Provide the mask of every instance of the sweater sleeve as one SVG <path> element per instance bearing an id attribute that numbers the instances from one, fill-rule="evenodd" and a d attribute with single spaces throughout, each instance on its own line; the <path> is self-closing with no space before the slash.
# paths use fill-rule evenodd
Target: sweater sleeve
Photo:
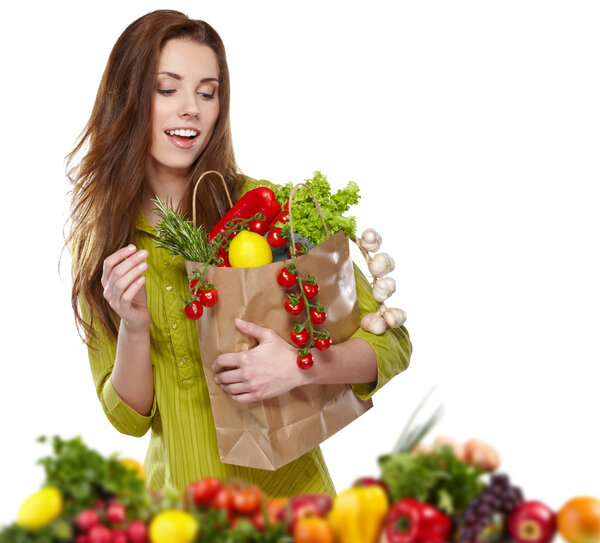
<path id="1" fill-rule="evenodd" d="M 395 376 L 403 371 L 408 367 L 412 349 L 408 331 L 402 326 L 397 328 L 389 328 L 381 335 L 375 335 L 359 327 L 352 337 L 362 339 L 371 345 L 377 355 L 377 382 L 354 384 L 352 386 L 355 395 L 364 400 L 369 398 Z M 376 312 L 379 308 L 379 303 L 373 298 L 371 287 L 367 279 L 355 263 L 354 267 L 360 317 L 371 312 Z"/>
<path id="2" fill-rule="evenodd" d="M 146 416 L 139 413 L 120 398 L 113 386 L 111 377 L 116 355 L 116 342 L 108 338 L 101 325 L 95 321 L 93 327 L 97 337 L 88 348 L 89 361 L 97 394 L 103 409 L 110 423 L 121 433 L 133 436 L 140 437 L 144 435 L 150 427 L 156 410 L 156 394 L 154 398 L 150 414 Z M 90 311 L 87 303 L 80 300 L 82 315 L 86 321 L 90 323 Z"/>

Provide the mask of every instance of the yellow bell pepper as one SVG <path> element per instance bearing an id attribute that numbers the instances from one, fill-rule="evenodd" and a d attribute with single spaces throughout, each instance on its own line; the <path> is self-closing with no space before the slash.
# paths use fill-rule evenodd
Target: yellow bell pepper
<path id="1" fill-rule="evenodd" d="M 328 515 L 328 519 L 333 528 L 338 543 L 377 543 L 382 527 L 383 522 L 389 506 L 387 496 L 384 490 L 379 485 L 372 485 L 361 487 L 356 487 L 340 492 L 334 499 L 332 508 Z"/>

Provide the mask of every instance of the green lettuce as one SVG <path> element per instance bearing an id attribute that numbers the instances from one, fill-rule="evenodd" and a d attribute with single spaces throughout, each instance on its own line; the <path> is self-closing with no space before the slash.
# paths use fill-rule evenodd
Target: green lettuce
<path id="1" fill-rule="evenodd" d="M 356 205 L 360 198 L 358 185 L 353 181 L 349 181 L 345 188 L 337 190 L 332 196 L 331 188 L 326 176 L 319 171 L 315 171 L 312 178 L 304 181 L 312 190 L 317 200 L 330 234 L 331 235 L 341 230 L 349 237 L 354 237 L 356 230 L 356 216 L 343 216 L 352 205 Z M 327 237 L 320 217 L 309 190 L 304 187 L 300 187 L 295 191 L 292 207 L 292 218 L 294 231 L 306 238 L 315 245 L 322 243 Z M 274 189 L 278 201 L 283 205 L 288 200 L 294 185 L 290 182 Z"/>

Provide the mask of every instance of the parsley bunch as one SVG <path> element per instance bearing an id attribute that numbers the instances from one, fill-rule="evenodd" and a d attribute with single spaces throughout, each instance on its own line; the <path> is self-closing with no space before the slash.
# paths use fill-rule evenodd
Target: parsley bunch
<path id="1" fill-rule="evenodd" d="M 449 447 L 441 447 L 430 453 L 393 453 L 381 456 L 378 460 L 381 471 L 381 477 L 387 484 L 394 501 L 409 497 L 432 504 L 449 514 L 457 514 L 464 510 L 473 498 L 481 494 L 484 484 L 481 478 L 482 472 L 479 468 L 470 465 L 458 459 Z"/>

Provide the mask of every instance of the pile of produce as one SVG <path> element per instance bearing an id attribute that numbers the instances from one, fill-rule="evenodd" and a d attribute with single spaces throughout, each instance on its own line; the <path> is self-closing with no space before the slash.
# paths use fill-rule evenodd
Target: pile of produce
<path id="1" fill-rule="evenodd" d="M 46 475 L 44 486 L 23 502 L 16 522 L 0 530 L 0 543 L 368 543 L 550 543 L 558 534 L 569 543 L 600 543 L 600 500 L 586 496 L 573 497 L 556 512 L 540 501 L 526 499 L 522 490 L 513 484 L 508 475 L 498 472 L 499 455 L 493 447 L 476 439 L 461 444 L 450 438 L 440 437 L 429 447 L 420 442 L 435 421 L 432 417 L 425 426 L 406 429 L 392 452 L 379 457 L 381 472 L 378 478 L 362 477 L 336 496 L 309 494 L 290 497 L 268 497 L 256 485 L 241 481 L 224 481 L 210 477 L 191 483 L 182 497 L 172 490 L 157 492 L 144 490 L 143 469 L 136 461 L 102 456 L 84 445 L 80 438 L 64 441 L 57 437 L 52 440 L 53 454 L 40 460 Z"/>

